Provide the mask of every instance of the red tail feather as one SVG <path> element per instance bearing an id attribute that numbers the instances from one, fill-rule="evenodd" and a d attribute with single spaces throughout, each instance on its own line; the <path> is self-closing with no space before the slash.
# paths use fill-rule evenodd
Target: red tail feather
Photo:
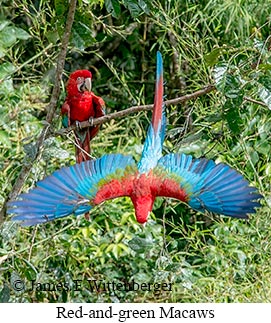
<path id="1" fill-rule="evenodd" d="M 80 141 L 80 137 L 79 139 L 76 135 L 76 143 L 75 148 L 76 162 L 79 163 L 80 163 L 84 161 L 90 160 L 92 159 L 90 155 L 90 132 L 88 129 L 85 138 L 83 142 Z"/>

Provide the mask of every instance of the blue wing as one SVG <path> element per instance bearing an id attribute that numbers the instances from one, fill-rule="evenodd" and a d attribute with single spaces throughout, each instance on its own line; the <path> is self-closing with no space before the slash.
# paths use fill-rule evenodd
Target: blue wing
<path id="1" fill-rule="evenodd" d="M 149 126 L 146 139 L 144 145 L 141 159 L 138 164 L 138 168 L 140 173 L 146 173 L 156 166 L 159 159 L 162 155 L 162 148 L 164 140 L 165 134 L 166 124 L 166 120 L 163 101 L 163 65 L 161 53 L 157 52 L 156 82 L 154 104 L 152 119 L 152 121 Z"/>
<path id="2" fill-rule="evenodd" d="M 121 175 L 128 166 L 132 166 L 137 167 L 132 157 L 119 154 L 113 154 L 111 155 L 106 155 L 96 160 L 92 160 L 73 165 L 74 166 L 62 168 L 43 180 L 38 182 L 36 187 L 27 193 L 19 195 L 17 200 L 8 203 L 8 213 L 16 214 L 11 220 L 19 221 L 23 221 L 21 225 L 28 226 L 53 220 L 54 219 L 67 216 L 73 213 L 76 215 L 82 214 L 88 211 L 93 207 L 90 204 L 100 187 L 100 183 L 106 183 L 106 179 L 109 179 L 115 174 Z"/>
<path id="3" fill-rule="evenodd" d="M 257 193 L 256 188 L 250 186 L 243 176 L 233 169 L 223 163 L 215 164 L 212 160 L 208 160 L 204 158 L 192 160 L 192 156 L 181 154 L 170 154 L 161 158 L 158 163 L 161 168 L 166 171 L 167 176 L 171 177 L 178 182 L 180 186 L 186 193 L 188 197 L 188 204 L 196 210 L 203 212 L 206 210 L 220 214 L 240 218 L 247 218 L 247 214 L 251 213 L 255 213 L 255 207 L 259 207 L 261 203 L 254 201 L 263 197 Z"/>

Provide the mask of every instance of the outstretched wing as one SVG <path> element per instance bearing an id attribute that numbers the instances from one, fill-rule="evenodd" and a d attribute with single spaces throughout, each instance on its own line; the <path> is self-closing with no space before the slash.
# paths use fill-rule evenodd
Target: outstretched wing
<path id="1" fill-rule="evenodd" d="M 141 160 L 139 161 L 138 168 L 140 173 L 146 173 L 150 170 L 156 166 L 159 159 L 162 155 L 162 146 L 164 141 L 166 124 L 166 119 L 164 110 L 163 99 L 163 65 L 161 53 L 158 50 L 157 55 L 156 80 L 155 94 L 152 121 L 149 126 L 146 139 L 144 145 Z"/>
<path id="2" fill-rule="evenodd" d="M 192 160 L 192 156 L 181 154 L 170 154 L 161 158 L 158 163 L 157 172 L 164 173 L 164 181 L 170 179 L 174 184 L 179 183 L 173 190 L 170 184 L 161 191 L 159 195 L 169 196 L 167 190 L 171 192 L 171 197 L 180 199 L 180 190 L 184 195 L 183 201 L 187 202 L 194 209 L 202 212 L 205 210 L 233 217 L 242 218 L 247 218 L 247 214 L 251 213 L 255 213 L 255 207 L 261 206 L 256 200 L 263 196 L 257 193 L 256 188 L 250 186 L 243 176 L 233 169 L 223 163 L 215 164 L 212 160 L 208 160 L 204 158 Z"/>
<path id="3" fill-rule="evenodd" d="M 90 210 L 92 206 L 105 200 L 125 195 L 127 187 L 120 184 L 122 181 L 127 182 L 127 178 L 137 171 L 135 162 L 131 156 L 126 156 L 119 154 L 106 155 L 98 159 L 84 162 L 68 167 L 62 168 L 43 180 L 38 182 L 36 187 L 27 193 L 19 195 L 18 199 L 8 203 L 8 213 L 16 214 L 11 220 L 19 221 L 23 221 L 22 225 L 28 226 L 53 220 L 54 219 L 67 216 L 73 213 L 77 215 L 84 213 Z M 106 185 L 114 181 L 118 183 L 119 189 L 108 191 Z M 107 195 L 103 196 L 96 200 L 98 192 L 103 191 L 104 186 L 107 191 Z"/>

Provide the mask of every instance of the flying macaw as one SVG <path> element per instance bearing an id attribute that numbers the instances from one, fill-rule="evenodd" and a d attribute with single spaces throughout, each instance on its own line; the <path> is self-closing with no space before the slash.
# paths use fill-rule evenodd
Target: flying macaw
<path id="1" fill-rule="evenodd" d="M 21 225 L 28 226 L 42 223 L 73 214 L 78 215 L 87 212 L 95 206 L 107 200 L 125 196 L 129 196 L 134 206 L 137 221 L 142 224 L 146 222 L 151 211 L 156 197 L 161 196 L 177 199 L 184 202 L 197 211 L 203 212 L 207 211 L 238 218 L 247 218 L 247 214 L 255 212 L 255 207 L 259 207 L 260 203 L 256 201 L 262 197 L 254 187 L 250 187 L 242 175 L 222 162 L 216 165 L 214 161 L 203 158 L 194 160 L 190 155 L 172 153 L 162 157 L 162 147 L 165 135 L 166 120 L 163 102 L 163 70 L 161 53 L 157 52 L 157 64 L 154 106 L 151 124 L 149 126 L 140 161 L 137 165 L 132 156 L 127 156 L 120 154 L 109 154 L 95 160 L 91 160 L 55 171 L 52 175 L 37 183 L 37 187 L 25 194 L 21 194 L 17 200 L 8 203 L 8 212 L 16 215 L 12 219 L 16 221 L 22 221 Z"/>
<path id="2" fill-rule="evenodd" d="M 71 74 L 67 83 L 67 96 L 61 110 L 63 127 L 67 127 L 76 124 L 75 137 L 76 163 L 80 163 L 90 159 L 90 141 L 95 137 L 99 130 L 99 126 L 92 126 L 84 129 L 80 129 L 80 122 L 89 120 L 91 123 L 91 119 L 100 117 L 105 114 L 105 104 L 103 99 L 91 92 L 92 78 L 91 72 L 87 70 L 77 70 Z"/>

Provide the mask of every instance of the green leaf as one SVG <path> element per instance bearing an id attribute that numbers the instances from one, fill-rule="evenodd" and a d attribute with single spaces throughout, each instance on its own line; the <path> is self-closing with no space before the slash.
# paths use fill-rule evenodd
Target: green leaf
<path id="1" fill-rule="evenodd" d="M 113 244 L 112 251 L 112 252 L 115 258 L 118 259 L 118 258 L 120 251 L 119 247 L 116 243 L 114 246 Z"/>
<path id="2" fill-rule="evenodd" d="M 81 50 L 83 50 L 87 47 L 93 44 L 92 30 L 85 24 L 83 22 L 79 21 L 77 22 L 75 22 L 73 26 L 73 33 L 72 31 L 73 38 L 73 42 L 76 47 Z"/>
<path id="3" fill-rule="evenodd" d="M 49 42 L 54 43 L 52 44 L 56 44 L 59 39 L 59 35 L 57 31 L 55 30 L 51 30 L 47 32 L 46 33 L 45 35 Z"/>
<path id="4" fill-rule="evenodd" d="M 258 83 L 259 85 L 258 90 L 258 94 L 262 101 L 267 105 L 270 110 L 271 108 L 271 73 L 268 71 L 266 71 L 266 74 L 259 77 Z"/>
<path id="5" fill-rule="evenodd" d="M 258 142 L 255 146 L 256 151 L 262 154 L 267 155 L 270 153 L 271 149 L 271 148 L 270 144 L 266 141 L 262 141 Z"/>
<path id="6" fill-rule="evenodd" d="M 12 79 L 8 79 L 4 81 L 5 82 L 0 83 L 0 94 L 3 95 L 7 96 L 12 95 L 12 94 L 14 90 L 13 83 Z"/>
<path id="7" fill-rule="evenodd" d="M 81 50 L 84 50 L 85 48 L 85 43 L 81 36 L 80 35 L 76 30 L 73 30 L 72 35 L 72 41 L 75 47 L 76 47 Z"/>
<path id="8" fill-rule="evenodd" d="M 239 105 L 235 104 L 235 100 L 232 100 L 228 99 L 225 104 L 224 107 L 226 111 L 225 112 L 225 118 L 229 126 L 229 127 L 233 134 L 237 135 L 241 133 L 242 129 L 241 124 L 242 126 L 242 119 L 241 119 L 239 111 L 238 106 Z"/>
<path id="9" fill-rule="evenodd" d="M 31 161 L 32 160 L 34 159 L 37 153 L 37 147 L 35 143 L 29 142 L 31 143 L 27 143 L 23 145 L 23 148 L 25 152 L 27 159 Z"/>
<path id="10" fill-rule="evenodd" d="M 150 9 L 148 5 L 145 1 L 141 0 L 139 0 L 138 3 L 140 7 L 144 12 L 144 13 L 148 14 L 150 13 Z"/>
<path id="11" fill-rule="evenodd" d="M 257 152 L 255 150 L 251 150 L 250 153 L 250 157 L 253 164 L 254 165 L 256 165 L 257 164 L 259 160 L 259 156 Z"/>
<path id="12" fill-rule="evenodd" d="M 12 74 L 16 69 L 16 68 L 13 64 L 9 62 L 6 62 L 0 65 L 0 80 L 1 80 L 10 75 L 12 75 Z"/>
<path id="13" fill-rule="evenodd" d="M 271 73 L 270 71 L 266 71 L 265 74 L 260 76 L 258 80 L 258 82 L 270 91 L 271 91 Z"/>
<path id="14" fill-rule="evenodd" d="M 271 91 L 264 86 L 262 85 L 260 85 L 258 89 L 258 94 L 262 101 L 267 105 L 270 110 L 271 110 Z"/>
<path id="15" fill-rule="evenodd" d="M 221 63 L 217 65 L 216 65 L 213 72 L 214 76 L 215 86 L 216 84 L 217 89 L 223 93 L 226 82 L 226 78 L 228 66 L 229 65 L 225 63 Z"/>
<path id="16" fill-rule="evenodd" d="M 11 148 L 12 146 L 11 142 L 9 138 L 10 137 L 8 133 L 4 130 L 0 130 L 0 145 L 5 148 Z"/>
<path id="17" fill-rule="evenodd" d="M 105 3 L 105 7 L 108 13 L 111 13 L 113 17 L 117 18 L 120 15 L 121 11 L 120 2 L 116 0 L 105 0 L 104 5 Z"/>
<path id="18" fill-rule="evenodd" d="M 23 29 L 15 27 L 13 27 L 15 31 L 17 39 L 26 40 L 30 38 L 31 37 L 29 33 L 28 33 Z"/>
<path id="19" fill-rule="evenodd" d="M 266 166 L 265 170 L 265 174 L 270 177 L 271 175 L 271 163 L 268 163 Z"/>
<path id="20" fill-rule="evenodd" d="M 17 224 L 14 224 L 16 223 L 11 221 L 7 221 L 3 223 L 1 233 L 1 237 L 6 241 L 8 241 L 12 239 L 16 236 L 18 228 Z"/>
<path id="21" fill-rule="evenodd" d="M 138 1 L 129 0 L 125 0 L 124 2 L 124 6 L 129 10 L 132 17 L 135 18 L 139 16 L 142 12 L 142 10 L 139 6 L 137 2 Z"/>
<path id="22" fill-rule="evenodd" d="M 0 59 L 4 57 L 6 55 L 7 49 L 5 49 L 0 43 Z"/>
<path id="23" fill-rule="evenodd" d="M 260 39 L 255 39 L 253 40 L 254 44 L 254 47 L 259 51 L 261 55 L 266 54 L 268 54 L 269 51 L 267 46 L 266 45 L 266 41 L 263 41 L 265 42 L 258 40 Z"/>
<path id="24" fill-rule="evenodd" d="M 38 273 L 34 265 L 30 262 L 24 258 L 23 259 L 25 263 L 26 263 L 28 267 L 26 267 L 24 273 L 25 277 L 29 280 L 36 280 L 38 275 Z"/>
<path id="25" fill-rule="evenodd" d="M 266 71 L 270 72 L 271 70 L 271 64 L 269 63 L 262 63 L 264 64 L 259 64 L 259 70 Z"/>
<path id="26" fill-rule="evenodd" d="M 69 153 L 66 149 L 62 149 L 59 145 L 58 141 L 53 138 L 49 138 L 44 141 L 44 151 L 42 152 L 42 156 L 44 159 L 45 160 L 50 160 L 53 158 L 63 159 L 65 160 L 69 158 Z"/>
<path id="27" fill-rule="evenodd" d="M 224 48 L 219 47 L 212 50 L 212 51 L 204 56 L 205 62 L 208 64 L 206 65 L 212 66 L 216 65 L 218 62 L 218 60 L 221 55 L 225 50 Z"/>
<path id="28" fill-rule="evenodd" d="M 57 16 L 60 17 L 64 16 L 64 15 L 66 12 L 68 8 L 68 1 L 64 0 L 56 0 L 54 1 L 55 11 Z"/>
<path id="29" fill-rule="evenodd" d="M 0 32 L 7 26 L 12 22 L 5 20 L 4 20 L 0 22 Z"/>
<path id="30" fill-rule="evenodd" d="M 128 242 L 128 244 L 130 248 L 138 253 L 143 253 L 152 246 L 152 243 L 147 239 L 139 237 L 136 237 L 134 238 Z"/>
<path id="31" fill-rule="evenodd" d="M 10 290 L 7 284 L 4 284 L 4 286 L 2 290 L 0 292 L 0 303 L 7 303 L 9 301 L 10 297 Z"/>
<path id="32" fill-rule="evenodd" d="M 0 46 L 4 47 L 5 48 L 11 47 L 16 41 L 17 39 L 15 27 L 11 26 L 9 26 L 0 31 Z"/>
<path id="33" fill-rule="evenodd" d="M 239 78 L 231 73 L 228 72 L 229 68 L 229 66 L 225 63 L 221 63 L 214 68 L 214 78 L 217 89 L 228 98 L 235 99 L 239 97 L 239 96 L 243 97 L 241 89 L 240 90 L 241 84 Z"/>
<path id="34" fill-rule="evenodd" d="M 0 94 L 7 95 L 8 95 L 13 92 L 14 88 L 13 87 L 13 82 L 11 78 L 9 76 L 13 74 L 13 73 L 16 69 L 14 65 L 8 62 L 6 62 L 1 65 L 0 66 Z M 2 79 L 2 83 L 1 81 Z"/>

